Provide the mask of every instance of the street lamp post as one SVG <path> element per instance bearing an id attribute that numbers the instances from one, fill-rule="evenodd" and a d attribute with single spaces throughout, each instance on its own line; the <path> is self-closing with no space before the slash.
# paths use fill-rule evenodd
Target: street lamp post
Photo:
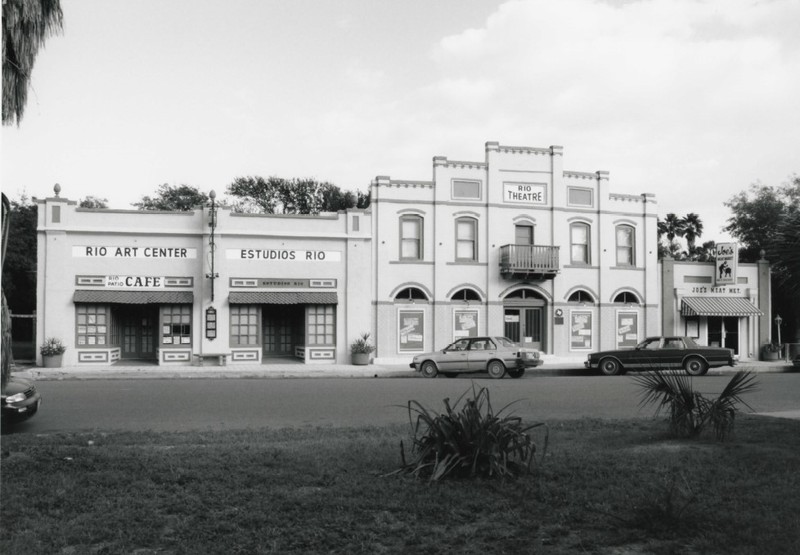
<path id="1" fill-rule="evenodd" d="M 782 354 L 781 330 L 780 326 L 782 322 L 782 319 L 779 314 L 775 317 L 774 321 L 777 329 L 778 345 L 781 350 L 781 356 Z"/>

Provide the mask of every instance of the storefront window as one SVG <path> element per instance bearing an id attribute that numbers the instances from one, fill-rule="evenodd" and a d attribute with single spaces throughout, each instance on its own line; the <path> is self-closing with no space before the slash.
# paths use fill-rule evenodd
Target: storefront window
<path id="1" fill-rule="evenodd" d="M 572 350 L 592 350 L 592 312 L 573 311 L 571 314 L 570 346 Z"/>
<path id="2" fill-rule="evenodd" d="M 104 346 L 109 344 L 109 335 L 110 307 L 107 305 L 85 304 L 81 305 L 76 305 L 77 330 L 76 343 L 79 346 Z"/>
<path id="3" fill-rule="evenodd" d="M 335 345 L 335 305 L 312 305 L 307 307 L 307 322 L 306 345 Z"/>
<path id="4" fill-rule="evenodd" d="M 231 331 L 231 345 L 258 345 L 260 334 L 259 330 L 260 314 L 259 309 L 257 305 L 230 305 Z"/>
<path id="5" fill-rule="evenodd" d="M 161 308 L 161 343 L 165 345 L 184 345 L 191 344 L 191 305 L 168 305 Z"/>

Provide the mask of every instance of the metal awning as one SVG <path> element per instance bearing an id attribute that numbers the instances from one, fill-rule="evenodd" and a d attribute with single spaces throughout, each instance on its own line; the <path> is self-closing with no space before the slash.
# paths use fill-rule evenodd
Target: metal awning
<path id="1" fill-rule="evenodd" d="M 193 303 L 193 293 L 190 291 L 147 291 L 93 290 L 75 290 L 73 298 L 74 303 L 96 303 L 109 304 L 113 303 L 122 304 L 189 304 Z"/>
<path id="2" fill-rule="evenodd" d="M 686 316 L 747 316 L 762 315 L 764 314 L 746 298 L 736 297 L 683 297 L 681 307 L 681 315 Z"/>
<path id="3" fill-rule="evenodd" d="M 279 304 L 283 305 L 292 304 L 338 304 L 337 292 L 284 292 L 262 291 L 248 291 L 246 292 L 230 292 L 228 300 L 230 304 Z"/>

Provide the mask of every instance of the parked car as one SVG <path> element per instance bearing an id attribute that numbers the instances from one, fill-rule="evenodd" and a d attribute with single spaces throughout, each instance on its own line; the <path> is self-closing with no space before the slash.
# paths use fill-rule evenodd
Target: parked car
<path id="1" fill-rule="evenodd" d="M 641 342 L 633 349 L 614 350 L 591 353 L 585 363 L 586 368 L 599 370 L 602 374 L 611 376 L 623 373 L 628 370 L 683 369 L 691 376 L 700 376 L 705 374 L 710 367 L 735 366 L 738 361 L 738 356 L 734 354 L 732 349 L 699 345 L 692 337 L 668 336 L 666 337 L 650 337 Z"/>
<path id="2" fill-rule="evenodd" d="M 527 368 L 535 367 L 543 363 L 536 349 L 523 348 L 506 337 L 494 336 L 460 338 L 441 350 L 414 356 L 413 361 L 410 366 L 427 378 L 434 378 L 440 373 L 448 377 L 454 377 L 460 373 L 487 372 L 493 378 L 500 379 L 507 373 L 513 378 L 520 378 Z"/>
<path id="3" fill-rule="evenodd" d="M 41 402 L 41 397 L 34 386 L 30 381 L 12 376 L 7 382 L 0 401 L 2 418 L 3 424 L 8 423 L 19 422 L 31 417 L 37 412 Z"/>
<path id="4" fill-rule="evenodd" d="M 796 353 L 792 360 L 792 362 L 794 367 L 796 368 L 800 368 L 800 353 Z"/>

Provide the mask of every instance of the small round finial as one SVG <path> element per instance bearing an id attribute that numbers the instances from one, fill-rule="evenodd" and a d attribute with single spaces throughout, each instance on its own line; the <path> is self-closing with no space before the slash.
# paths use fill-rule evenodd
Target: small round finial
<path id="1" fill-rule="evenodd" d="M 209 196 L 212 200 L 216 198 L 216 194 L 214 190 L 211 190 L 209 194 Z"/>
<path id="2" fill-rule="evenodd" d="M 761 260 L 765 260 L 765 257 L 766 253 L 764 249 L 761 249 L 759 253 L 760 257 Z"/>
<path id="3" fill-rule="evenodd" d="M 60 184 L 56 183 L 53 188 L 55 193 L 55 196 L 58 197 L 61 191 L 61 187 Z"/>

